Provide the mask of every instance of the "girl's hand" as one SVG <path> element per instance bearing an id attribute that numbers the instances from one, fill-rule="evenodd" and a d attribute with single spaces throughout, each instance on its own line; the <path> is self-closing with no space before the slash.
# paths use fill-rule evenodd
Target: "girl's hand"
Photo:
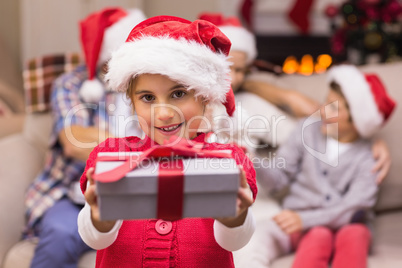
<path id="1" fill-rule="evenodd" d="M 302 231 L 303 225 L 302 226 L 302 221 L 298 213 L 290 210 L 283 210 L 277 215 L 273 217 L 273 219 L 276 223 L 285 233 L 290 234 Z"/>
<path id="2" fill-rule="evenodd" d="M 252 193 L 247 181 L 246 175 L 242 167 L 240 167 L 241 171 L 241 175 L 240 186 L 238 192 L 236 217 L 230 218 L 224 218 L 216 219 L 220 222 L 226 226 L 231 228 L 239 226 L 241 226 L 244 222 L 246 218 L 248 209 L 253 203 Z"/>
<path id="3" fill-rule="evenodd" d="M 371 172 L 378 173 L 376 181 L 378 185 L 379 184 L 384 180 L 389 171 L 391 164 L 391 159 L 389 150 L 385 141 L 381 139 L 377 139 L 373 144 L 372 148 L 372 152 L 373 156 L 376 161 L 376 162 Z"/>
<path id="4" fill-rule="evenodd" d="M 94 168 L 89 168 L 87 171 L 86 176 L 89 183 L 86 190 L 84 194 L 86 201 L 90 206 L 91 208 L 91 219 L 94 226 L 99 232 L 107 232 L 111 230 L 115 224 L 116 221 L 101 221 L 100 219 L 100 215 L 99 208 L 97 203 L 96 186 L 92 176 L 94 172 Z"/>

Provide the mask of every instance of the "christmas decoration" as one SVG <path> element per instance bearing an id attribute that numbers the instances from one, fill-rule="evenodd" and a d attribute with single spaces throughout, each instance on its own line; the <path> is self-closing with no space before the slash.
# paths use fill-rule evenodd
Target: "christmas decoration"
<path id="1" fill-rule="evenodd" d="M 335 62 L 341 62 L 346 61 L 358 65 L 376 62 L 381 62 L 401 60 L 402 56 L 402 0 L 347 0 L 339 6 L 331 4 L 326 7 L 325 12 L 326 16 L 331 20 L 332 34 L 331 40 L 332 52 Z"/>

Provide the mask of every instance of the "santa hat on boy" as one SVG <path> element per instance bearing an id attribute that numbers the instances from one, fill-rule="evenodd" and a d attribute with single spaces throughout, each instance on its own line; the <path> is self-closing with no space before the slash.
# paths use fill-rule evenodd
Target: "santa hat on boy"
<path id="1" fill-rule="evenodd" d="M 227 59 L 231 44 L 228 38 L 212 23 L 202 20 L 191 22 L 181 18 L 169 16 L 158 16 L 146 20 L 136 26 L 129 35 L 125 43 L 117 51 L 113 52 L 112 57 L 108 64 L 109 69 L 105 79 L 112 90 L 123 92 L 127 90 L 131 79 L 142 74 L 162 74 L 177 82 L 186 86 L 188 90 L 194 89 L 196 97 L 201 96 L 208 100 L 209 104 L 224 105 L 228 114 L 232 115 L 235 109 L 234 96 L 230 86 L 230 64 Z"/>
<path id="2" fill-rule="evenodd" d="M 111 57 L 111 52 L 115 50 L 124 43 L 132 28 L 140 22 L 147 19 L 140 9 L 126 10 L 119 8 L 106 8 L 98 12 L 92 14 L 80 22 L 81 38 L 81 43 L 85 56 L 88 73 L 88 79 L 83 84 L 80 90 L 80 95 L 86 102 L 98 102 L 104 94 L 104 85 L 96 78 L 97 69 Z"/>
<path id="3" fill-rule="evenodd" d="M 257 55 L 256 41 L 254 34 L 249 31 L 244 27 L 242 25 L 240 21 L 237 17 L 225 17 L 219 13 L 203 13 L 199 15 L 199 19 L 205 20 L 210 22 L 218 26 L 221 31 L 228 37 L 232 44 L 231 49 L 233 51 L 241 51 L 247 53 L 247 63 L 250 64 L 254 61 Z"/>
<path id="4" fill-rule="evenodd" d="M 395 101 L 389 97 L 383 84 L 377 75 L 373 74 L 365 74 L 360 71 L 354 65 L 339 65 L 331 68 L 328 73 L 328 81 L 330 82 L 334 81 L 340 86 L 344 96 L 349 106 L 350 112 L 355 126 L 360 135 L 364 138 L 369 138 L 385 123 L 392 113 L 396 105 Z"/>

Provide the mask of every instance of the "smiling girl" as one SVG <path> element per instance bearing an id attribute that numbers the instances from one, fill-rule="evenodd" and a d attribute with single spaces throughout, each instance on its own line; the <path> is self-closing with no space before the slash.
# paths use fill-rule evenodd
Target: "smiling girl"
<path id="1" fill-rule="evenodd" d="M 208 120 L 205 116 L 206 107 L 224 106 L 230 116 L 234 111 L 234 98 L 230 87 L 229 64 L 227 58 L 230 47 L 230 42 L 217 27 L 208 22 L 199 20 L 192 22 L 177 17 L 159 16 L 147 20 L 134 27 L 125 44 L 114 53 L 109 63 L 109 70 L 105 77 L 110 87 L 114 90 L 127 93 L 138 116 L 140 125 L 145 134 L 145 138 L 131 137 L 107 140 L 95 148 L 88 159 L 86 168 L 81 178 L 81 184 L 87 203 L 80 213 L 78 221 L 80 235 L 87 244 L 97 250 L 96 267 L 234 267 L 231 251 L 237 250 L 247 244 L 255 229 L 254 219 L 249 208 L 254 201 L 257 191 L 253 166 L 242 150 L 234 145 L 225 145 L 205 142 L 205 133 L 201 133 L 202 122 Z M 232 156 L 242 168 L 242 175 L 238 193 L 237 208 L 237 217 L 214 219 L 208 218 L 189 218 L 170 222 L 163 219 L 100 221 L 99 212 L 93 179 L 93 170 L 98 152 L 143 151 L 169 140 L 173 135 L 202 143 L 205 150 L 232 150 Z"/>

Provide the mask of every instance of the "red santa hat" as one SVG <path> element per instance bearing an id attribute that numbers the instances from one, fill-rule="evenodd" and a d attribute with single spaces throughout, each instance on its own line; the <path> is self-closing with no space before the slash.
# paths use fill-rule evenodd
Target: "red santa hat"
<path id="1" fill-rule="evenodd" d="M 212 104 L 224 105 L 228 114 L 232 115 L 235 108 L 234 96 L 230 86 L 230 63 L 227 59 L 231 44 L 228 38 L 212 23 L 202 20 L 191 22 L 181 18 L 169 16 L 158 16 L 146 20 L 136 26 L 129 35 L 125 44 L 112 54 L 112 57 L 108 64 L 109 69 L 105 79 L 112 90 L 123 92 L 127 90 L 131 79 L 143 74 L 159 74 L 167 76 L 171 79 L 186 86 L 188 90 L 195 89 L 195 97 L 202 96 Z"/>
<path id="2" fill-rule="evenodd" d="M 119 8 L 106 8 L 98 12 L 92 14 L 80 22 L 81 38 L 81 44 L 84 52 L 88 73 L 88 79 L 83 84 L 80 90 L 80 95 L 86 102 L 98 102 L 104 94 L 104 86 L 96 77 L 97 69 L 111 57 L 111 52 L 115 50 L 123 44 L 132 28 L 140 22 L 146 19 L 142 11 L 137 9 L 130 10 L 126 10 Z"/>
<path id="3" fill-rule="evenodd" d="M 235 50 L 245 52 L 247 55 L 247 62 L 248 64 L 252 63 L 255 59 L 257 55 L 256 41 L 254 34 L 249 31 L 244 27 L 242 25 L 240 21 L 237 17 L 225 17 L 219 13 L 203 13 L 199 15 L 199 19 L 205 20 L 210 22 L 218 26 L 221 31 L 228 37 L 232 44 L 231 50 Z"/>
<path id="4" fill-rule="evenodd" d="M 342 91 L 349 106 L 350 112 L 355 126 L 360 135 L 364 138 L 369 138 L 384 124 L 392 113 L 396 105 L 395 101 L 389 97 L 383 84 L 377 75 L 373 74 L 365 74 L 360 71 L 354 65 L 339 65 L 331 68 L 328 72 L 328 81 L 331 82 L 333 81 L 340 85 Z"/>

